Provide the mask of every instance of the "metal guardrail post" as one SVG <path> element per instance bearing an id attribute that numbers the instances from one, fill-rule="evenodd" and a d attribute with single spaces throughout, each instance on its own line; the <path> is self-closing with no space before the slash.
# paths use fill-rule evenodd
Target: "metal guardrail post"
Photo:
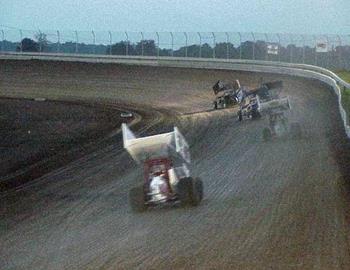
<path id="1" fill-rule="evenodd" d="M 203 57 L 202 56 L 202 52 L 201 54 L 202 50 L 202 38 L 200 32 L 197 32 L 197 33 L 199 37 L 200 42 L 199 43 L 199 58 Z"/>
<path id="2" fill-rule="evenodd" d="M 225 33 L 226 37 L 226 59 L 229 59 L 229 35 L 226 31 Z"/>
<path id="3" fill-rule="evenodd" d="M 78 44 L 79 40 L 78 37 L 78 33 L 79 32 L 75 31 L 76 43 L 75 53 L 77 54 L 78 52 Z"/>
<path id="4" fill-rule="evenodd" d="M 160 43 L 159 33 L 157 32 L 156 31 L 157 41 L 157 57 L 159 57 L 160 51 L 160 47 L 159 49 Z"/>
<path id="5" fill-rule="evenodd" d="M 4 47 L 5 37 L 4 30 L 1 30 L 2 36 L 1 51 L 2 52 L 4 52 Z"/>
<path id="6" fill-rule="evenodd" d="M 22 54 L 23 50 L 23 43 L 22 45 L 23 34 L 21 28 L 19 31 L 20 35 L 20 51 Z"/>
<path id="7" fill-rule="evenodd" d="M 240 50 L 240 59 L 242 59 L 242 37 L 240 32 L 238 32 L 239 37 L 240 41 L 240 46 L 239 44 Z"/>
<path id="8" fill-rule="evenodd" d="M 265 44 L 266 42 L 266 51 L 265 60 L 268 61 L 269 61 L 268 49 L 268 45 L 269 41 L 267 33 L 263 34 L 265 35 L 266 40 Z"/>
<path id="9" fill-rule="evenodd" d="M 188 53 L 188 37 L 186 32 L 184 32 L 185 40 L 185 56 L 187 59 Z"/>
<path id="10" fill-rule="evenodd" d="M 140 32 L 141 36 L 141 55 L 144 56 L 144 36 L 143 32 Z"/>
<path id="11" fill-rule="evenodd" d="M 216 44 L 216 37 L 214 32 L 212 32 L 213 42 L 213 57 L 215 60 L 216 56 L 215 52 Z"/>
<path id="12" fill-rule="evenodd" d="M 126 56 L 130 55 L 129 54 L 129 37 L 127 31 L 125 31 L 126 39 Z"/>
<path id="13" fill-rule="evenodd" d="M 108 31 L 109 39 L 109 55 L 112 55 L 112 35 L 111 31 Z"/>
<path id="14" fill-rule="evenodd" d="M 58 29 L 57 32 L 57 53 L 60 53 L 60 33 Z"/>
<path id="15" fill-rule="evenodd" d="M 97 53 L 96 52 L 96 37 L 94 31 L 92 30 L 93 44 L 93 54 Z"/>
<path id="16" fill-rule="evenodd" d="M 276 34 L 276 35 L 278 39 L 278 62 L 282 61 L 281 60 L 281 38 L 279 33 Z"/>
<path id="17" fill-rule="evenodd" d="M 173 58 L 174 54 L 174 39 L 173 34 L 174 33 L 170 32 L 171 40 L 171 55 Z"/>
<path id="18" fill-rule="evenodd" d="M 255 40 L 256 42 L 255 36 L 253 32 L 251 32 L 251 34 L 253 38 L 253 60 L 255 60 Z"/>

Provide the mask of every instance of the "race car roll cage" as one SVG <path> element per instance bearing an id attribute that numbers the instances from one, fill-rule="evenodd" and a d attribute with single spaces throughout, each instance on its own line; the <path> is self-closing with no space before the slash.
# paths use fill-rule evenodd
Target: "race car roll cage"
<path id="1" fill-rule="evenodd" d="M 169 170 L 174 167 L 173 166 L 173 162 L 168 158 L 162 157 L 158 157 L 160 158 L 156 158 L 145 160 L 144 163 L 144 194 L 146 195 L 150 193 L 150 184 L 153 179 L 154 178 L 150 177 L 151 173 L 157 176 L 162 175 L 164 176 L 167 187 L 167 194 L 166 194 L 168 198 L 172 196 L 174 193 L 170 183 Z M 156 173 L 152 173 L 152 169 L 156 166 L 158 166 L 162 169 L 160 171 L 159 169 Z"/>

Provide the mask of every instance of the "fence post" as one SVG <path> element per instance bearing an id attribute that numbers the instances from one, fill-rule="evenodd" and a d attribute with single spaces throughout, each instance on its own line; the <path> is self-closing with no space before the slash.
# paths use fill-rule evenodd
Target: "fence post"
<path id="1" fill-rule="evenodd" d="M 157 57 L 159 57 L 160 50 L 159 45 L 160 47 L 160 41 L 159 34 L 160 33 L 156 32 L 157 40 Z"/>
<path id="2" fill-rule="evenodd" d="M 143 32 L 140 32 L 141 36 L 141 55 L 144 56 L 144 36 Z"/>
<path id="3" fill-rule="evenodd" d="M 171 55 L 173 58 L 174 54 L 174 39 L 173 34 L 174 33 L 170 32 L 171 40 Z"/>
<path id="4" fill-rule="evenodd" d="M 325 35 L 327 42 L 327 47 L 326 62 L 325 67 L 328 68 L 329 68 L 329 47 L 330 43 L 329 40 L 330 42 L 328 35 Z"/>
<path id="5" fill-rule="evenodd" d="M 337 35 L 339 45 L 339 49 L 338 58 L 339 63 L 338 66 L 339 64 L 338 68 L 341 69 L 343 68 L 341 54 L 342 45 L 342 41 L 340 35 Z"/>
<path id="6" fill-rule="evenodd" d="M 268 49 L 268 45 L 269 41 L 267 33 L 265 33 L 266 43 L 266 51 L 265 60 L 268 61 L 269 61 Z"/>
<path id="7" fill-rule="evenodd" d="M 293 63 L 293 42 L 294 44 L 293 36 L 290 34 L 289 33 L 291 43 L 290 46 L 290 63 Z"/>
<path id="8" fill-rule="evenodd" d="M 188 47 L 187 49 L 188 45 L 188 37 L 186 32 L 184 32 L 185 40 L 185 56 L 187 59 L 188 53 Z"/>
<path id="9" fill-rule="evenodd" d="M 75 31 L 76 41 L 76 45 L 75 52 L 77 55 L 78 51 L 78 33 L 79 32 Z"/>
<path id="10" fill-rule="evenodd" d="M 216 58 L 215 50 L 216 44 L 216 37 L 214 33 L 215 32 L 212 32 L 213 40 L 213 58 Z"/>
<path id="11" fill-rule="evenodd" d="M 315 50 L 314 48 L 315 52 L 315 60 L 314 65 L 317 66 L 317 37 L 315 36 L 313 36 L 315 44 L 315 48 L 314 46 Z"/>
<path id="12" fill-rule="evenodd" d="M 130 55 L 129 54 L 129 37 L 127 31 L 125 31 L 126 39 L 126 56 Z"/>
<path id="13" fill-rule="evenodd" d="M 111 31 L 108 31 L 109 39 L 109 46 L 110 44 L 109 49 L 109 55 L 112 55 L 112 35 Z"/>
<path id="14" fill-rule="evenodd" d="M 4 50 L 4 43 L 5 39 L 4 30 L 1 30 L 2 36 L 1 51 L 3 54 Z"/>
<path id="15" fill-rule="evenodd" d="M 226 58 L 228 61 L 229 57 L 229 35 L 226 31 L 225 33 L 226 37 Z"/>
<path id="16" fill-rule="evenodd" d="M 305 40 L 305 36 L 303 35 L 301 35 L 303 42 L 302 57 L 302 63 L 305 64 L 305 45 L 306 47 Z"/>
<path id="17" fill-rule="evenodd" d="M 39 45 L 39 53 L 43 52 L 42 51 L 42 46 L 41 33 L 40 29 L 38 29 L 39 37 L 39 41 L 38 39 Z"/>
<path id="18" fill-rule="evenodd" d="M 238 32 L 239 37 L 240 41 L 240 46 L 239 44 L 240 48 L 240 61 L 242 58 L 242 37 L 240 32 Z"/>
<path id="19" fill-rule="evenodd" d="M 255 41 L 256 41 L 254 33 L 252 32 L 251 34 L 253 38 L 253 60 L 255 60 Z"/>
<path id="20" fill-rule="evenodd" d="M 278 47 L 279 45 L 278 50 L 278 62 L 282 61 L 281 60 L 281 40 L 280 35 L 278 32 L 276 35 L 278 39 Z"/>
<path id="21" fill-rule="evenodd" d="M 92 29 L 93 43 L 93 54 L 97 53 L 96 52 L 96 39 L 94 31 Z"/>
<path id="22" fill-rule="evenodd" d="M 60 53 L 60 33 L 58 29 L 57 32 L 57 53 Z"/>
<path id="23" fill-rule="evenodd" d="M 20 35 L 20 50 L 21 54 L 23 51 L 23 47 L 21 46 L 23 46 L 22 42 L 23 36 L 21 28 L 19 31 Z"/>
<path id="24" fill-rule="evenodd" d="M 200 43 L 199 46 L 199 58 L 201 58 L 202 44 L 202 38 L 200 32 L 197 32 L 197 33 L 199 37 L 200 42 L 198 43 Z"/>

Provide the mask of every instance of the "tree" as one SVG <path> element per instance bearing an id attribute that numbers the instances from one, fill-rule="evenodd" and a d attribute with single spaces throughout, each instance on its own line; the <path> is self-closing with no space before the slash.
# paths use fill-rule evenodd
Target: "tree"
<path id="1" fill-rule="evenodd" d="M 204 43 L 201 48 L 201 57 L 204 58 L 213 58 L 213 50 L 209 44 L 208 43 Z"/>
<path id="2" fill-rule="evenodd" d="M 41 52 L 45 50 L 48 46 L 49 43 L 47 39 L 47 35 L 45 33 L 39 32 L 35 34 L 35 37 L 39 46 L 39 51 Z"/>
<path id="3" fill-rule="evenodd" d="M 199 57 L 199 45 L 190 45 L 189 47 L 188 45 L 187 52 L 188 57 Z"/>
<path id="4" fill-rule="evenodd" d="M 148 56 L 153 56 L 157 55 L 157 48 L 154 40 L 141 40 L 141 41 L 137 43 L 135 48 L 138 55 L 143 55 L 141 54 Z"/>
<path id="5" fill-rule="evenodd" d="M 33 40 L 29 38 L 25 38 L 21 41 L 20 45 L 17 46 L 16 49 L 17 52 L 21 51 L 24 52 L 37 52 L 39 51 L 39 47 L 38 43 Z"/>
<path id="6" fill-rule="evenodd" d="M 215 57 L 218 58 L 235 58 L 240 55 L 237 53 L 235 48 L 233 44 L 231 43 L 224 42 L 220 43 L 217 43 L 215 47 Z"/>
<path id="7" fill-rule="evenodd" d="M 134 55 L 136 54 L 135 50 L 134 45 L 130 44 L 130 42 L 126 41 L 120 41 L 122 42 L 115 43 L 111 48 L 111 54 L 116 55 L 126 55 L 126 54 L 130 55 Z M 109 54 L 110 52 L 110 46 L 108 46 L 106 50 L 106 54 Z"/>

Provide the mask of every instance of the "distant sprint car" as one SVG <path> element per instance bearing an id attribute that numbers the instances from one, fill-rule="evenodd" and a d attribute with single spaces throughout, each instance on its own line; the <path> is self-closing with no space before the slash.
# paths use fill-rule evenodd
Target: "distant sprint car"
<path id="1" fill-rule="evenodd" d="M 260 104 L 260 111 L 263 115 L 267 115 L 269 123 L 269 125 L 263 129 L 263 137 L 264 141 L 269 141 L 274 138 L 281 137 L 289 136 L 294 139 L 300 139 L 302 136 L 302 130 L 300 125 L 298 122 L 294 122 L 289 125 L 288 123 L 288 119 L 285 113 L 291 110 L 290 102 L 288 97 L 278 99 L 269 101 Z"/>
<path id="2" fill-rule="evenodd" d="M 133 116 L 134 115 L 130 112 L 123 112 L 119 115 L 123 118 L 132 118 Z"/>
<path id="3" fill-rule="evenodd" d="M 237 80 L 233 83 L 226 83 L 220 80 L 214 84 L 213 89 L 215 95 L 215 99 L 213 103 L 214 105 L 214 109 L 222 109 L 232 107 L 238 104 L 241 105 L 242 102 L 244 102 L 246 97 L 258 95 L 262 99 L 267 100 L 272 98 L 277 95 L 275 94 L 282 89 L 283 85 L 282 81 L 274 81 L 260 84 L 260 87 L 253 89 L 249 89 L 245 86 L 241 86 L 239 80 Z"/>

